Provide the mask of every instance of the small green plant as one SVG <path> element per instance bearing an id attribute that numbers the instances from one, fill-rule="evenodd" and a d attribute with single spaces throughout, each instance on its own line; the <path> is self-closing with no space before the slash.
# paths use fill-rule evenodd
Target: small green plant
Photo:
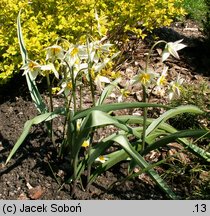
<path id="1" fill-rule="evenodd" d="M 115 87 L 119 93 L 125 93 L 127 89 L 120 89 L 118 85 L 120 81 L 120 77 L 115 78 L 117 74 L 106 69 L 107 65 L 120 53 L 113 53 L 111 49 L 113 45 L 107 42 L 105 37 L 97 41 L 88 36 L 85 43 L 72 44 L 65 40 L 60 40 L 54 45 L 46 48 L 46 61 L 34 61 L 29 59 L 27 53 L 24 43 L 20 22 L 20 13 L 17 21 L 18 29 L 18 35 L 23 61 L 23 67 L 29 89 L 33 100 L 40 114 L 34 118 L 26 122 L 22 134 L 13 148 L 6 162 L 7 164 L 11 158 L 27 136 L 32 126 L 46 121 L 51 138 L 53 142 L 53 119 L 63 115 L 64 119 L 62 143 L 60 143 L 59 154 L 60 157 L 68 157 L 70 173 L 69 181 L 72 186 L 72 194 L 74 194 L 78 183 L 82 184 L 80 177 L 86 173 L 86 187 L 88 187 L 99 175 L 113 166 L 125 160 L 130 161 L 131 171 L 134 164 L 141 168 L 141 172 L 146 172 L 161 189 L 172 199 L 178 198 L 164 180 L 159 175 L 154 168 L 158 164 L 151 164 L 146 161 L 144 156 L 150 152 L 166 145 L 175 140 L 192 152 L 198 156 L 208 161 L 210 160 L 210 154 L 189 141 L 186 137 L 190 137 L 209 136 L 209 131 L 205 130 L 191 130 L 179 131 L 165 122 L 170 118 L 182 113 L 189 112 L 199 114 L 203 113 L 199 108 L 190 105 L 173 108 L 159 104 L 153 104 L 148 102 L 148 96 L 153 89 L 162 95 L 168 90 L 170 99 L 180 96 L 180 88 L 182 84 L 182 80 L 179 76 L 176 81 L 168 83 L 166 78 L 168 69 L 165 65 L 162 74 L 155 73 L 150 66 L 150 61 L 153 51 L 157 44 L 164 43 L 165 47 L 162 54 L 162 63 L 171 55 L 179 59 L 178 51 L 186 46 L 179 41 L 173 42 L 158 41 L 151 49 L 147 57 L 145 69 L 139 69 L 138 74 L 128 83 L 131 85 L 140 85 L 143 89 L 143 101 L 131 103 L 121 102 L 106 104 L 106 99 L 113 91 Z M 50 103 L 49 107 L 44 103 L 36 85 L 36 80 L 37 76 L 42 76 L 46 77 L 49 89 Z M 115 111 L 123 109 L 131 109 L 138 108 L 143 109 L 143 116 L 135 115 L 110 115 Z M 110 125 L 115 126 L 115 132 L 108 134 L 99 140 L 94 141 L 94 135 L 98 129 L 102 129 Z M 147 118 L 147 109 L 150 107 L 159 107 L 168 109 L 156 119 L 151 119 Z M 54 107 L 52 98 L 54 93 L 57 89 L 57 94 L 61 95 L 64 100 L 64 105 L 58 109 Z M 91 107 L 84 107 L 82 95 L 87 94 L 89 88 L 91 103 Z M 106 152 L 113 144 L 118 145 L 117 149 L 110 153 Z M 53 86 L 53 79 L 57 79 L 58 85 Z M 81 150 L 86 147 L 86 151 Z M 128 176 L 132 176 L 132 172 Z"/>
<path id="2" fill-rule="evenodd" d="M 195 85 L 185 83 L 183 86 L 185 88 L 182 88 L 180 97 L 175 99 L 176 100 L 171 101 L 171 105 L 174 106 L 178 106 L 182 104 L 191 104 L 196 106 L 205 112 L 201 115 L 197 116 L 190 113 L 185 113 L 174 118 L 170 120 L 170 124 L 176 126 L 176 128 L 181 129 L 193 128 L 191 129 L 200 128 L 209 128 L 210 122 L 209 123 L 210 115 L 209 111 L 210 109 L 210 99 L 209 101 L 210 90 L 208 82 L 204 80 L 202 80 L 198 82 L 200 83 L 194 84 Z M 185 122 L 185 124 L 182 123 Z"/>
<path id="3" fill-rule="evenodd" d="M 186 11 L 187 15 L 188 13 L 189 18 L 190 18 L 197 21 L 201 23 L 202 21 L 205 17 L 206 9 L 205 0 L 185 0 L 181 3 L 182 5 L 182 6 Z"/>

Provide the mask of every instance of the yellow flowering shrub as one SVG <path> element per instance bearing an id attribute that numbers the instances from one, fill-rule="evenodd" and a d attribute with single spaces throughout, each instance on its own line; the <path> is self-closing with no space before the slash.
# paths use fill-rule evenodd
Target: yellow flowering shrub
<path id="1" fill-rule="evenodd" d="M 140 37 L 144 38 L 147 32 L 161 26 L 166 26 L 170 24 L 173 18 L 184 14 L 184 10 L 180 7 L 182 0 L 116 0 L 44 0 L 0 0 L 0 7 L 0 84 L 5 83 L 14 73 L 19 71 L 21 63 L 21 59 L 17 37 L 16 24 L 16 20 L 19 10 L 22 9 L 21 20 L 23 33 L 27 49 L 29 54 L 29 58 L 36 59 L 44 56 L 45 48 L 55 43 L 60 38 L 64 38 L 71 42 L 84 41 L 87 34 L 95 38 L 100 38 L 105 35 L 119 35 L 123 37 L 127 31 L 136 33 Z"/>

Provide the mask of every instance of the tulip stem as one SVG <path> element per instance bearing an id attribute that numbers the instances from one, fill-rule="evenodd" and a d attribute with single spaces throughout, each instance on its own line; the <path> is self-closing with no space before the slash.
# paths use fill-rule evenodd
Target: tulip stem
<path id="1" fill-rule="evenodd" d="M 145 71 L 146 71 L 147 73 L 148 69 L 150 58 L 154 49 L 158 44 L 163 43 L 167 44 L 168 43 L 164 40 L 159 40 L 161 41 L 158 41 L 153 45 L 149 51 L 148 56 L 147 54 L 146 65 Z"/>
<path id="2" fill-rule="evenodd" d="M 147 115 L 147 107 L 144 107 L 143 110 L 143 124 L 142 139 L 142 147 L 141 152 L 143 152 L 145 148 L 146 131 L 146 127 Z M 147 95 L 146 88 L 143 84 L 142 87 L 143 85 L 143 102 L 146 103 L 147 101 Z"/>
<path id="3" fill-rule="evenodd" d="M 90 69 L 88 67 L 88 71 L 90 82 L 89 80 L 90 86 L 92 99 L 93 103 L 93 107 L 95 107 L 95 103 L 96 105 L 95 100 L 95 93 L 94 89 L 93 80 Z"/>
<path id="4" fill-rule="evenodd" d="M 46 75 L 48 88 L 50 100 L 50 104 L 49 111 L 52 112 L 53 112 L 53 107 L 52 92 L 52 88 L 50 80 L 49 74 Z M 55 146 L 54 134 L 53 133 L 53 119 L 51 119 L 50 124 L 50 137 L 54 146 Z"/>

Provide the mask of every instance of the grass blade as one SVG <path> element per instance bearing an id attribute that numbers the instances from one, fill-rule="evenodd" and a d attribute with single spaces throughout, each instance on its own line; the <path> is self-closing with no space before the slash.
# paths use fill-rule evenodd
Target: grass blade
<path id="1" fill-rule="evenodd" d="M 45 121 L 49 121 L 54 118 L 55 118 L 59 115 L 63 114 L 64 112 L 64 110 L 62 109 L 57 109 L 59 110 L 55 110 L 54 112 L 42 114 L 30 120 L 26 121 L 25 125 L 24 126 L 23 131 L 21 135 L 15 144 L 10 153 L 6 161 L 6 165 L 12 157 L 24 141 L 27 136 L 29 133 L 32 126 L 40 123 Z"/>
<path id="2" fill-rule="evenodd" d="M 93 111 L 95 110 L 104 111 L 102 112 L 107 112 L 119 110 L 126 109 L 142 108 L 147 107 L 160 107 L 168 109 L 171 108 L 171 107 L 159 104 L 155 104 L 139 102 L 136 102 L 132 103 L 120 103 L 104 104 L 94 107 L 81 111 L 77 112 L 73 118 L 73 121 L 77 119 L 83 118 Z"/>
<path id="3" fill-rule="evenodd" d="M 103 91 L 100 97 L 96 103 L 96 106 L 101 105 L 102 105 L 106 98 L 110 95 L 112 91 L 117 85 L 120 81 L 120 78 L 119 78 L 115 80 L 106 87 Z"/>
<path id="4" fill-rule="evenodd" d="M 169 143 L 179 139 L 179 141 L 183 141 L 181 143 L 191 152 L 197 156 L 201 158 L 206 160 L 206 161 L 210 162 L 210 153 L 207 152 L 201 148 L 195 145 L 194 145 L 186 140 L 181 139 L 181 138 L 190 137 L 199 137 L 204 136 L 208 138 L 210 138 L 210 134 L 208 131 L 204 130 L 185 130 L 183 131 L 179 131 L 172 134 L 170 134 L 160 139 L 147 147 L 143 153 L 144 155 L 148 153 L 152 150 L 157 149 L 166 145 Z"/>
<path id="5" fill-rule="evenodd" d="M 26 75 L 26 79 L 29 91 L 32 99 L 35 104 L 37 109 L 40 113 L 44 113 L 48 111 L 47 110 L 46 105 L 45 105 L 39 92 L 35 82 L 30 75 L 30 73 L 27 73 Z M 17 19 L 17 32 L 20 49 L 21 54 L 23 63 L 23 65 L 27 64 L 28 58 L 28 56 L 22 33 L 21 21 L 20 20 L 21 11 L 20 9 Z"/>
<path id="6" fill-rule="evenodd" d="M 204 150 L 201 148 L 189 142 L 185 137 L 200 137 L 204 136 L 208 138 L 210 135 L 209 136 L 209 131 L 203 130 L 193 130 L 177 131 L 174 127 L 164 122 L 162 122 L 156 127 L 166 132 L 165 134 L 163 133 L 160 135 L 168 135 L 168 137 L 163 136 L 165 137 L 161 138 L 162 141 L 163 138 L 163 146 L 167 145 L 168 143 L 176 140 L 178 142 L 189 150 L 190 152 L 203 159 L 209 161 L 209 153 Z M 119 120 L 120 122 L 130 124 L 142 124 L 144 119 L 140 116 L 132 116 L 127 115 L 123 116 L 119 116 L 113 117 Z M 159 141 L 153 142 L 152 146 L 148 146 L 142 154 L 143 155 L 147 154 L 150 151 L 157 148 L 161 147 L 161 141 L 158 140 Z M 152 123 L 155 119 L 148 118 L 146 124 L 148 125 Z M 155 135 L 156 129 L 154 133 L 154 131 L 150 133 L 146 139 L 149 138 L 150 140 L 150 134 L 151 136 Z M 133 128 L 133 130 L 137 130 L 138 133 L 138 128 Z"/>
<path id="7" fill-rule="evenodd" d="M 147 170 L 147 172 L 149 175 L 164 192 L 172 199 L 176 199 L 178 198 L 171 189 L 166 183 L 158 174 L 154 169 L 146 169 L 151 166 L 144 160 L 144 158 L 135 150 L 134 150 L 125 135 L 117 135 L 111 139 L 113 142 L 117 142 L 124 150 L 121 150 L 117 152 L 112 153 L 111 157 L 109 154 L 109 160 L 105 162 L 102 166 L 98 168 L 97 172 L 94 173 L 91 177 L 91 182 L 92 182 L 95 176 L 100 173 L 108 169 L 112 166 L 116 164 L 122 160 L 125 160 L 128 156 L 128 155 L 133 159 L 134 159 L 137 164 L 143 169 Z"/>
<path id="8" fill-rule="evenodd" d="M 75 154 L 80 150 L 82 144 L 87 138 L 92 128 L 99 127 L 103 127 L 109 125 L 113 125 L 118 128 L 122 130 L 131 134 L 134 134 L 135 136 L 140 138 L 140 134 L 127 125 L 123 124 L 108 114 L 99 110 L 92 110 L 89 114 L 84 120 L 80 128 L 80 133 L 79 133 L 76 141 L 77 145 L 76 147 Z"/>
<path id="9" fill-rule="evenodd" d="M 179 114 L 186 113 L 184 112 L 190 113 L 201 114 L 204 112 L 200 110 L 200 109 L 195 106 L 189 105 L 185 105 L 187 106 L 180 106 L 173 109 L 171 109 L 167 111 L 158 118 L 153 121 L 149 126 L 146 131 L 146 134 L 144 135 L 148 136 L 151 132 L 157 128 L 160 123 L 164 122 L 170 118 L 175 116 Z"/>
<path id="10" fill-rule="evenodd" d="M 18 15 L 17 22 L 17 32 L 19 44 L 22 58 L 23 64 L 24 66 L 27 62 L 28 57 L 27 52 L 25 46 L 25 45 L 22 33 L 22 29 L 20 20 L 21 10 L 20 10 Z"/>

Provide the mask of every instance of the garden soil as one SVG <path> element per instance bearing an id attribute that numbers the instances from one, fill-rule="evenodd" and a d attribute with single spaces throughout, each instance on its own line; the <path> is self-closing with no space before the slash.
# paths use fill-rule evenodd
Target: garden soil
<path id="1" fill-rule="evenodd" d="M 5 167 L 5 162 L 8 155 L 21 133 L 25 122 L 38 114 L 30 98 L 25 81 L 25 77 L 17 76 L 4 89 L 0 89 L 0 189 L 0 199 L 17 199 L 21 200 L 30 199 L 51 199 L 55 200 L 72 199 L 95 199 L 106 200 L 155 199 L 168 199 L 165 195 L 150 179 L 145 173 L 136 178 L 119 183 L 125 178 L 128 167 L 126 162 L 120 164 L 101 175 L 97 179 L 86 191 L 81 184 L 78 184 L 75 195 L 71 197 L 71 188 L 68 182 L 68 160 L 58 160 L 57 155 L 57 151 L 50 140 L 43 125 L 34 126 L 23 144 L 9 163 Z M 210 54 L 203 43 L 203 37 L 197 24 L 191 21 L 174 23 L 171 27 L 159 29 L 155 31 L 156 36 L 167 41 L 175 41 L 183 38 L 188 47 L 180 52 L 180 60 L 171 58 L 165 63 L 169 66 L 171 77 L 175 76 L 179 73 L 186 81 L 195 85 L 204 80 L 209 83 L 210 67 Z M 133 37 L 128 47 L 121 47 L 125 61 L 119 63 L 119 67 L 124 75 L 135 73 L 136 65 L 144 65 L 145 54 L 151 46 L 152 36 L 143 41 Z M 192 187 L 186 179 L 178 177 L 167 182 L 173 190 L 184 199 L 192 197 Z M 152 102 L 165 103 L 165 100 L 153 96 Z M 130 101 L 134 100 L 141 101 L 140 95 L 136 94 L 131 96 Z M 154 55 L 152 63 L 156 64 L 159 60 L 158 55 Z M 58 125 L 55 134 L 58 138 L 61 132 L 59 129 L 59 122 L 57 122 Z M 156 168 L 160 174 L 164 174 L 164 168 Z M 47 98 L 45 92 L 43 89 L 43 95 Z"/>

